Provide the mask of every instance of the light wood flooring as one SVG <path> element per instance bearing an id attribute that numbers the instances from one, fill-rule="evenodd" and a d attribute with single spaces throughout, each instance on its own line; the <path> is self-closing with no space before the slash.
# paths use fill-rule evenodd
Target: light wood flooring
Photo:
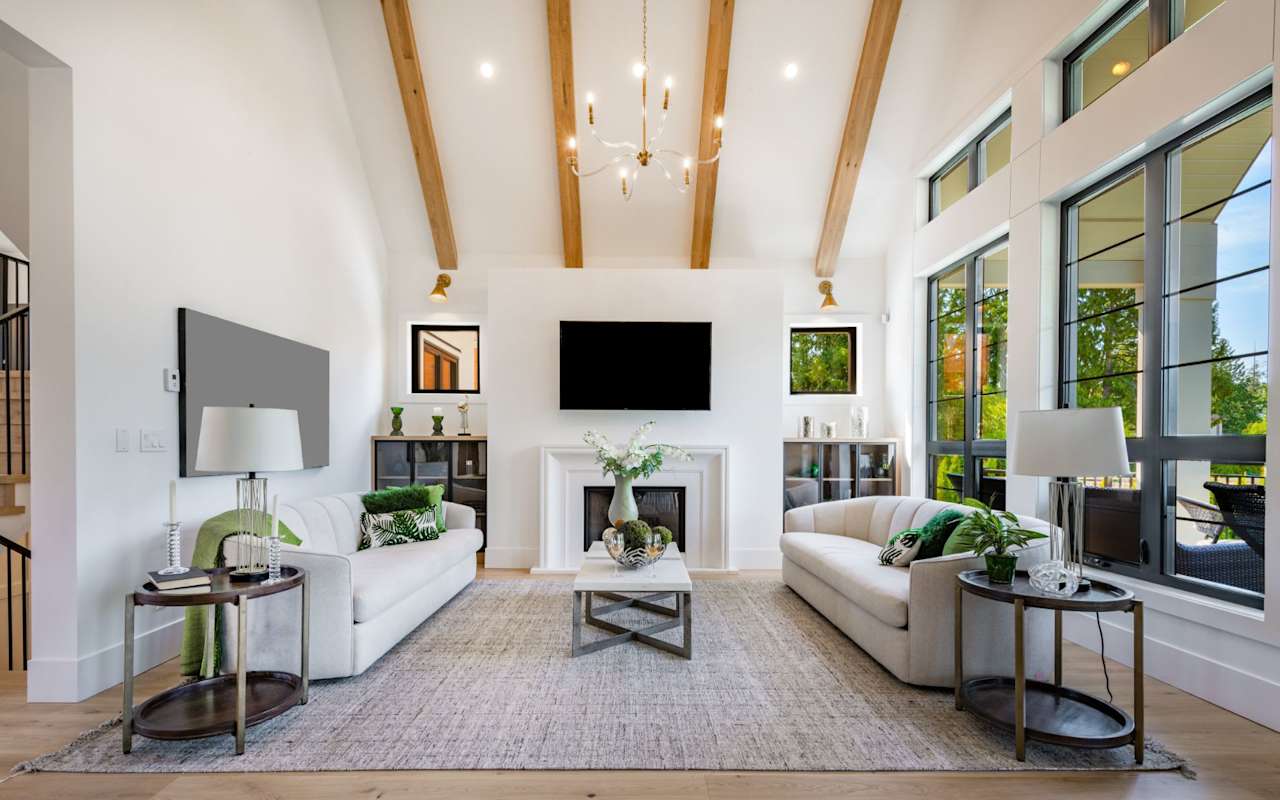
<path id="1" fill-rule="evenodd" d="M 933 800 L 1025 800 L 1091 798 L 1255 800 L 1274 796 L 1280 781 L 1280 735 L 1153 679 L 1146 682 L 1148 732 L 1193 762 L 1196 781 L 1175 773 L 805 773 L 650 772 L 408 772 L 288 773 L 221 775 L 143 775 L 19 774 L 0 781 L 0 797 L 28 800 L 84 798 L 155 800 L 201 800 L 213 798 L 336 800 L 340 798 L 404 798 L 485 800 L 489 798 L 663 798 L 667 800 L 751 800 L 755 798 L 929 798 Z M 24 672 L 0 673 L 0 776 L 21 760 L 56 749 L 120 710 L 120 688 L 113 688 L 79 704 L 26 704 Z M 1068 644 L 1064 656 L 1068 684 L 1086 691 L 1102 692 L 1102 672 L 1096 654 Z M 178 682 L 177 664 L 171 660 L 138 678 L 137 702 Z M 1111 663 L 1112 686 L 1120 703 L 1129 704 L 1129 670 Z M 523 571 L 483 570 L 483 578 L 528 578 Z"/>

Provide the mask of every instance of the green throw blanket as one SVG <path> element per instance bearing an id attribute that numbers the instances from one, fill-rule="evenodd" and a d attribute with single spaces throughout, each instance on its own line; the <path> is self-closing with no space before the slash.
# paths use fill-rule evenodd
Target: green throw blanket
<path id="1" fill-rule="evenodd" d="M 205 606 L 187 607 L 180 653 L 181 673 L 187 676 L 212 677 L 220 673 L 221 654 L 222 606 Z M 191 560 L 191 566 L 203 569 L 211 569 L 226 565 L 222 554 L 222 542 L 238 532 L 237 510 L 230 510 L 206 520 L 200 527 Z M 281 542 L 300 546 L 301 540 L 282 522 L 279 527 Z M 270 529 L 271 517 L 267 514 L 267 528 Z"/>

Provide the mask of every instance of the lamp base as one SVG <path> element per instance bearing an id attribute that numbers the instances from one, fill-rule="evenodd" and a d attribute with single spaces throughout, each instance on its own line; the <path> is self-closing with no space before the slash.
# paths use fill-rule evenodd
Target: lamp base
<path id="1" fill-rule="evenodd" d="M 234 569 L 229 576 L 230 580 L 234 582 L 260 582 L 266 580 L 268 576 L 268 572 L 266 568 L 258 569 L 252 568 Z"/>

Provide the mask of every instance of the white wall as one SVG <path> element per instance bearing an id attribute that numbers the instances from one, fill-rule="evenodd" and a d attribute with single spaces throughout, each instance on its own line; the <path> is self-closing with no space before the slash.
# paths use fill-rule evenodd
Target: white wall
<path id="1" fill-rule="evenodd" d="M 927 276 L 1005 232 L 1010 241 L 1010 292 L 1009 411 L 1054 407 L 1056 368 L 1059 202 L 1270 82 L 1275 61 L 1276 5 L 1274 0 L 1229 0 L 1082 112 L 1058 125 L 1060 58 L 1117 3 L 1079 2 L 1055 4 L 1055 14 L 1037 18 L 1017 13 L 1012 3 L 984 4 L 971 23 L 978 31 L 994 25 L 1025 47 L 1002 60 L 972 59 L 963 71 L 948 76 L 939 89 L 950 99 L 937 110 L 935 128 L 946 132 L 919 152 L 914 169 L 901 178 L 914 186 L 913 224 L 893 238 L 886 261 L 886 295 L 891 320 L 885 361 L 898 364 L 909 354 L 913 367 L 910 391 L 891 381 L 888 402 L 891 430 L 910 439 L 912 489 L 924 492 L 925 285 Z M 1280 612 L 1262 612 L 1104 573 L 1102 578 L 1129 586 L 1146 602 L 1147 673 L 1272 727 L 1280 726 Z M 925 223 L 926 178 L 992 114 L 1012 103 L 1014 161 L 933 221 Z M 1047 514 L 1043 483 L 1018 477 L 1010 483 L 1009 502 L 1014 511 Z M 1129 658 L 1128 617 L 1104 620 L 1109 654 Z M 1069 614 L 1067 636 L 1095 648 L 1097 633 L 1089 619 Z M 1280 282 L 1272 280 L 1271 347 L 1280 347 Z M 1268 567 L 1269 608 L 1280 598 L 1280 565 Z M 1280 253 L 1278 204 L 1272 199 L 1272 262 Z M 1280 458 L 1280 441 L 1271 436 L 1268 461 Z M 1270 415 L 1280 414 L 1280 401 L 1273 397 Z"/>
<path id="2" fill-rule="evenodd" d="M 74 481 L 42 483 L 39 471 L 33 476 L 34 551 L 37 616 L 44 592 L 76 587 L 76 608 L 56 621 L 75 635 L 46 641 L 37 630 L 28 694 L 38 700 L 79 700 L 119 681 L 122 596 L 160 559 L 166 483 L 177 474 L 177 395 L 162 391 L 161 369 L 176 364 L 176 308 L 187 306 L 331 350 L 331 467 L 271 476 L 271 488 L 286 499 L 364 487 L 368 473 L 368 437 L 382 402 L 384 259 L 382 239 L 319 10 L 314 2 L 114 3 L 1 0 L 0 18 L 71 67 L 74 204 L 71 220 L 50 209 L 41 223 L 74 226 L 74 263 L 57 282 L 40 277 L 45 256 L 32 235 L 34 302 L 48 327 L 35 330 L 37 338 L 56 328 L 74 336 L 75 369 L 62 380 L 43 380 L 33 389 L 36 426 L 33 461 L 40 466 L 54 440 L 40 437 L 40 415 L 57 408 L 45 398 L 74 397 L 73 412 L 50 421 L 73 433 Z M 180 512 L 189 527 L 235 503 L 231 477 L 181 480 Z M 174 653 L 177 628 L 173 612 L 139 612 L 139 669 Z M 138 453 L 138 431 L 143 427 L 164 430 L 170 442 L 168 453 Z M 54 542 L 61 538 L 75 559 L 62 567 L 78 581 L 54 580 Z M 71 533 L 42 523 L 67 505 L 76 509 Z M 114 453 L 114 428 L 131 430 L 131 452 Z M 69 364 L 69 356 L 36 371 Z M 33 188 L 46 177 L 32 173 Z"/>
<path id="3" fill-rule="evenodd" d="M 729 447 L 729 533 L 732 565 L 739 568 L 778 567 L 781 524 L 780 485 L 783 431 L 777 414 L 783 400 L 782 280 L 778 272 L 735 270 L 522 270 L 492 271 L 488 295 L 490 481 L 488 565 L 504 567 L 529 567 L 537 563 L 539 498 L 538 452 L 542 445 L 576 445 L 587 428 L 598 428 L 620 440 L 648 419 L 658 422 L 650 441 Z M 567 319 L 685 321 L 712 322 L 712 410 L 676 412 L 559 411 L 558 322 Z M 625 352 L 615 364 L 577 365 L 596 372 L 601 383 L 625 393 L 628 376 Z"/>
<path id="4" fill-rule="evenodd" d="M 15 254 L 14 250 L 25 253 L 29 245 L 28 198 L 28 108 L 27 67 L 7 52 L 0 50 L 0 252 Z M 6 238 L 13 247 L 5 246 Z"/>

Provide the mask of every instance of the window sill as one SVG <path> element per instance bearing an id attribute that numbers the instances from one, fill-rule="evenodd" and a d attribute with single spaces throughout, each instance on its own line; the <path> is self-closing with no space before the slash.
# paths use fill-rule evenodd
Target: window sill
<path id="1" fill-rule="evenodd" d="M 1215 598 L 1102 570 L 1086 567 L 1086 576 L 1133 591 L 1147 608 L 1243 637 L 1273 645 L 1280 645 L 1280 633 L 1267 624 L 1264 611 L 1239 605 Z"/>

